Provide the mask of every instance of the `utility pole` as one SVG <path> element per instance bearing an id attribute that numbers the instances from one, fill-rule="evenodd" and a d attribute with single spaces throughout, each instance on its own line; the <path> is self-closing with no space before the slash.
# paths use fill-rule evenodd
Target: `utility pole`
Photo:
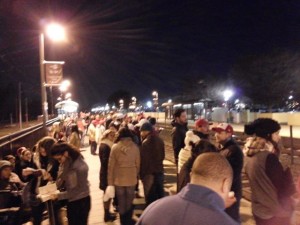
<path id="1" fill-rule="evenodd" d="M 26 96 L 25 101 L 25 116 L 26 122 L 28 125 L 28 99 Z"/>
<path id="2" fill-rule="evenodd" d="M 19 108 L 19 127 L 21 131 L 22 127 L 22 111 L 21 96 L 21 82 L 19 82 L 19 87 L 18 91 L 19 93 L 18 92 L 19 96 L 18 94 L 19 98 L 18 96 Z"/>

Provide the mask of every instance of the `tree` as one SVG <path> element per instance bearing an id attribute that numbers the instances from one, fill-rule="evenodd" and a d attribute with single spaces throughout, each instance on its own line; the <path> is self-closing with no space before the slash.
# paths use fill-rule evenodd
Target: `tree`
<path id="1" fill-rule="evenodd" d="M 240 89 L 240 92 L 251 99 L 254 104 L 261 104 L 266 106 L 270 109 L 276 105 L 281 105 L 284 99 L 288 97 L 289 93 L 292 91 L 296 92 L 299 86 L 300 64 L 300 55 L 286 51 L 275 51 L 268 54 L 256 56 L 257 55 L 248 56 L 238 61 L 230 72 L 229 76 L 235 88 Z"/>

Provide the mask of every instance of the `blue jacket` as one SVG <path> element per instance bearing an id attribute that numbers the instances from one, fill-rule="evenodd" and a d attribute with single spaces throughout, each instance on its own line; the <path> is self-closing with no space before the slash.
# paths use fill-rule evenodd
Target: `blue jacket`
<path id="1" fill-rule="evenodd" d="M 239 225 L 224 212 L 225 207 L 224 202 L 219 195 L 210 189 L 202 186 L 191 184 L 189 184 L 181 190 L 177 195 L 166 197 L 155 202 L 148 206 L 140 218 L 136 225 Z"/>

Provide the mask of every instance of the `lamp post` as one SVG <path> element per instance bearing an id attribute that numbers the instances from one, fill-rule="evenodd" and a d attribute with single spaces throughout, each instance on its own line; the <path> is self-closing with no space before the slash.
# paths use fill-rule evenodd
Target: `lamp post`
<path id="1" fill-rule="evenodd" d="M 47 128 L 46 127 L 46 123 L 48 119 L 48 108 L 47 97 L 45 79 L 45 66 L 44 68 L 45 60 L 45 53 L 44 34 L 42 31 L 39 36 L 39 48 L 40 68 L 40 76 L 41 96 L 41 100 L 43 119 L 43 129 L 46 135 L 47 134 L 46 132 Z M 47 26 L 47 34 L 52 40 L 57 41 L 64 40 L 65 38 L 65 34 L 64 29 L 60 26 L 56 24 L 51 24 Z"/>
<path id="2" fill-rule="evenodd" d="M 157 111 L 158 107 L 158 92 L 157 91 L 153 91 L 152 93 L 153 99 L 153 104 L 155 108 L 155 111 Z"/>
<path id="3" fill-rule="evenodd" d="M 227 122 L 231 122 L 231 116 L 230 118 L 229 108 L 230 108 L 228 104 L 228 102 L 233 95 L 234 94 L 232 90 L 225 90 L 223 93 L 224 100 L 225 102 L 225 108 L 228 110 L 227 115 Z"/>

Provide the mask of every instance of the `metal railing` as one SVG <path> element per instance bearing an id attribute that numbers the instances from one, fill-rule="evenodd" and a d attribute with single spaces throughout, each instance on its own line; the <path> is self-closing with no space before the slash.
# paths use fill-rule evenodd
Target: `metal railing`
<path id="1" fill-rule="evenodd" d="M 9 154 L 15 149 L 21 146 L 30 147 L 30 148 L 40 139 L 45 136 L 45 132 L 43 130 L 43 125 L 41 122 L 40 124 L 24 129 L 20 131 L 9 134 L 0 138 L 0 157 L 1 159 L 3 155 Z M 51 125 L 55 122 L 59 121 L 59 118 L 56 118 L 49 120 L 45 123 L 47 127 Z"/>

